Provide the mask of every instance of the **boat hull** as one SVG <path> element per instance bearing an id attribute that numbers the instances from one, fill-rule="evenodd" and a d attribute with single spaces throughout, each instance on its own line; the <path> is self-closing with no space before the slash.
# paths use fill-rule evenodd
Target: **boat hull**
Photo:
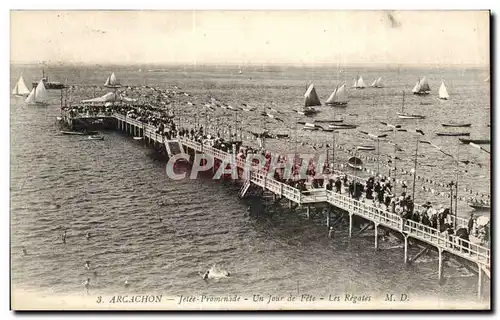
<path id="1" fill-rule="evenodd" d="M 468 136 L 471 134 L 468 132 L 437 132 L 436 135 L 439 136 Z"/>
<path id="2" fill-rule="evenodd" d="M 406 114 L 398 113 L 398 117 L 401 119 L 424 119 L 427 117 L 425 116 L 420 115 Z"/>
<path id="3" fill-rule="evenodd" d="M 413 92 L 414 95 L 429 95 L 430 93 L 431 92 L 424 91 L 422 92 Z"/>
<path id="4" fill-rule="evenodd" d="M 459 139 L 462 143 L 467 144 L 471 143 L 471 142 L 475 144 L 490 144 L 491 142 L 491 140 L 485 139 L 473 139 L 459 138 Z"/>
<path id="5" fill-rule="evenodd" d="M 351 168 L 357 170 L 362 170 L 362 166 L 360 165 L 355 165 L 350 163 L 346 164 Z"/>
<path id="6" fill-rule="evenodd" d="M 66 135 L 84 135 L 86 134 L 82 132 L 70 131 L 61 131 L 61 134 Z"/>
<path id="7" fill-rule="evenodd" d="M 471 127 L 471 124 L 470 123 L 460 124 L 455 124 L 451 123 L 445 124 L 447 123 L 442 123 L 442 126 L 445 127 Z"/>
<path id="8" fill-rule="evenodd" d="M 343 107 L 347 106 L 348 103 L 346 102 L 334 102 L 332 103 L 325 103 L 325 105 L 330 106 L 336 106 L 340 107 L 344 106 Z"/>
<path id="9" fill-rule="evenodd" d="M 472 208 L 476 210 L 489 210 L 492 208 L 488 205 L 485 205 L 477 203 L 468 203 L 468 205 Z"/>
<path id="10" fill-rule="evenodd" d="M 374 151 L 375 149 L 375 147 L 373 146 L 359 146 L 358 145 L 357 150 L 362 151 Z"/>

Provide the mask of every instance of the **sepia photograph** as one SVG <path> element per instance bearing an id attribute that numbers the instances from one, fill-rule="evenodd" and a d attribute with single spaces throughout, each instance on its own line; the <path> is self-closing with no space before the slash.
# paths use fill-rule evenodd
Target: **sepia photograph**
<path id="1" fill-rule="evenodd" d="M 491 11 L 485 10 L 17 10 L 10 10 L 9 52 L 10 138 L 9 162 L 10 310 L 156 310 L 491 310 L 491 100 Z"/>

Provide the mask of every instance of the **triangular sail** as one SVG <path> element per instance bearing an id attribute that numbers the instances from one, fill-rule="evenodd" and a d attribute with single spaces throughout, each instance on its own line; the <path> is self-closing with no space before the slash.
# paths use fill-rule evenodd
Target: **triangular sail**
<path id="1" fill-rule="evenodd" d="M 483 81 L 486 82 L 490 82 L 490 76 L 489 76 Z"/>
<path id="2" fill-rule="evenodd" d="M 418 80 L 417 82 L 413 89 L 412 88 L 412 92 L 416 93 L 420 91 L 421 87 L 420 88 L 420 83 Z"/>
<path id="3" fill-rule="evenodd" d="M 12 93 L 16 95 L 28 95 L 30 92 L 26 85 L 22 76 L 23 75 L 21 75 Z"/>
<path id="4" fill-rule="evenodd" d="M 327 98 L 326 104 L 331 104 L 335 102 L 336 102 L 336 94 L 338 89 L 338 85 L 333 92 L 328 99 Z"/>
<path id="5" fill-rule="evenodd" d="M 110 84 L 110 77 L 108 76 L 106 81 L 105 82 L 104 86 L 109 86 Z"/>
<path id="6" fill-rule="evenodd" d="M 357 79 L 355 79 L 354 78 L 352 87 L 355 88 L 357 87 Z"/>
<path id="7" fill-rule="evenodd" d="M 420 90 L 418 91 L 431 91 L 430 87 L 429 86 L 427 78 L 425 76 L 420 80 L 419 84 L 420 82 Z"/>
<path id="8" fill-rule="evenodd" d="M 347 95 L 346 86 L 344 83 L 343 85 L 339 87 L 336 93 L 336 102 L 341 103 L 347 103 Z"/>
<path id="9" fill-rule="evenodd" d="M 442 99 L 448 99 L 449 97 L 449 93 L 448 95 L 447 89 L 444 83 L 444 81 L 443 80 L 439 89 L 439 98 Z"/>
<path id="10" fill-rule="evenodd" d="M 383 87 L 382 79 L 380 76 L 376 81 L 376 87 L 381 88 Z"/>
<path id="11" fill-rule="evenodd" d="M 33 88 L 29 94 L 25 101 L 27 103 L 34 103 L 35 101 L 35 88 Z"/>
<path id="12" fill-rule="evenodd" d="M 35 90 L 35 102 L 46 102 L 48 99 L 48 94 L 44 84 L 43 80 L 40 80 Z"/>
<path id="13" fill-rule="evenodd" d="M 355 87 L 360 88 L 365 88 L 366 86 L 366 85 L 363 80 L 362 76 L 360 76 L 357 82 L 357 86 Z"/>
<path id="14" fill-rule="evenodd" d="M 313 84 L 310 84 L 305 94 L 304 93 L 305 101 L 305 105 L 306 107 L 313 106 L 321 106 L 321 103 L 319 98 L 317 94 Z"/>
<path id="15" fill-rule="evenodd" d="M 371 83 L 371 87 L 377 87 L 377 80 L 374 80 L 372 84 Z"/>

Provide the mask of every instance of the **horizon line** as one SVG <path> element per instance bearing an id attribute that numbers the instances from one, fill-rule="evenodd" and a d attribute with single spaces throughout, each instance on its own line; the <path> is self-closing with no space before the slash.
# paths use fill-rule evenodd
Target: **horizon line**
<path id="1" fill-rule="evenodd" d="M 491 68 L 491 63 L 486 64 L 480 63 L 451 63 L 445 64 L 423 63 L 378 63 L 354 62 L 341 65 L 337 63 L 291 63 L 287 62 L 281 63 L 277 62 L 267 63 L 222 63 L 216 62 L 194 63 L 159 62 L 138 62 L 134 63 L 102 62 L 65 62 L 49 63 L 43 62 L 41 66 L 41 62 L 10 61 L 10 66 L 16 66 L 20 65 L 27 66 L 33 66 L 40 65 L 41 67 L 88 66 L 136 66 L 140 65 L 151 66 L 201 67 L 208 66 L 233 66 L 242 68 L 243 67 L 260 67 L 264 66 L 269 67 L 277 66 L 278 67 L 284 66 L 291 67 L 329 67 L 333 66 L 341 68 L 360 67 L 387 67 L 392 68 L 411 67 L 458 67 L 487 68 Z"/>

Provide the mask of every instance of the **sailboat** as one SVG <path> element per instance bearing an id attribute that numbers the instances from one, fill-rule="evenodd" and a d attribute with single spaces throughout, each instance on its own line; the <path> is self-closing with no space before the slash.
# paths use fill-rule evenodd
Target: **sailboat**
<path id="1" fill-rule="evenodd" d="M 371 85 L 371 87 L 378 88 L 383 88 L 382 79 L 380 76 L 379 78 L 374 81 Z"/>
<path id="2" fill-rule="evenodd" d="M 316 92 L 314 85 L 311 83 L 308 87 L 304 95 L 305 99 L 305 103 L 303 111 L 306 116 L 314 114 L 318 112 L 319 111 L 314 108 L 316 106 L 321 106 L 321 103 L 319 98 Z"/>
<path id="3" fill-rule="evenodd" d="M 44 84 L 43 78 L 37 85 L 35 89 L 34 87 L 31 92 L 29 94 L 25 101 L 29 105 L 39 105 L 43 106 L 48 105 L 48 94 Z"/>
<path id="4" fill-rule="evenodd" d="M 490 76 L 489 76 L 483 81 L 486 82 L 490 82 Z"/>
<path id="5" fill-rule="evenodd" d="M 337 84 L 337 86 L 333 92 L 327 100 L 325 104 L 328 105 L 333 105 L 346 106 L 348 102 L 347 100 L 347 96 L 346 85 L 344 84 L 339 87 Z"/>
<path id="6" fill-rule="evenodd" d="M 117 79 L 114 73 L 114 71 L 107 79 L 104 85 L 105 87 L 109 87 L 114 88 L 121 87 L 121 85 Z"/>
<path id="7" fill-rule="evenodd" d="M 403 99 L 401 111 L 397 113 L 399 118 L 404 119 L 425 119 L 426 117 L 422 115 L 405 113 L 404 110 L 404 103 L 405 93 L 403 90 Z"/>
<path id="8" fill-rule="evenodd" d="M 446 100 L 449 99 L 449 95 L 447 91 L 447 89 L 444 83 L 444 81 L 443 80 L 439 89 L 439 98 L 442 99 Z"/>
<path id="9" fill-rule="evenodd" d="M 26 85 L 22 76 L 23 75 L 21 75 L 14 88 L 12 92 L 13 95 L 20 96 L 26 96 L 30 94 L 30 92 Z"/>
<path id="10" fill-rule="evenodd" d="M 357 79 L 354 79 L 353 86 L 351 87 L 358 89 L 363 89 L 367 86 L 366 85 L 363 80 L 362 76 L 358 76 Z"/>
<path id="11" fill-rule="evenodd" d="M 429 86 L 427 78 L 425 76 L 418 80 L 415 86 L 412 91 L 413 91 L 414 94 L 419 95 L 428 95 L 431 90 Z"/>

